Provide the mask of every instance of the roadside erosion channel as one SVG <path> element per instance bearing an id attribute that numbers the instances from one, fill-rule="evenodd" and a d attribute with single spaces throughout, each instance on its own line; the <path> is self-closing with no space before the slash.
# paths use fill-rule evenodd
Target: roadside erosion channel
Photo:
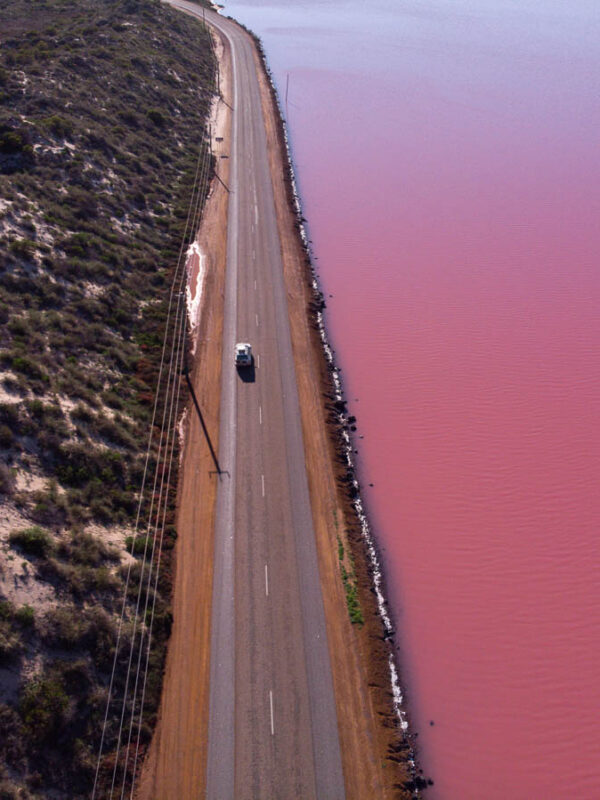
<path id="1" fill-rule="evenodd" d="M 327 342 L 322 315 L 324 303 L 313 270 L 291 163 L 284 122 L 260 43 L 254 44 L 282 257 L 301 414 L 306 462 L 333 679 L 346 793 L 347 798 L 409 798 L 425 784 L 417 769 L 402 703 L 393 647 L 393 631 L 384 598 L 379 561 L 362 506 L 352 458 L 352 446 L 340 379 Z M 205 797 L 209 699 L 213 538 L 217 480 L 197 417 L 188 412 L 184 424 L 185 443 L 178 501 L 178 536 L 173 604 L 174 626 L 169 648 L 159 722 L 142 775 L 139 798 L 179 797 L 186 798 Z M 218 449 L 218 427 L 222 361 L 223 289 L 225 280 L 229 161 L 227 157 L 231 131 L 231 51 L 226 37 L 213 27 L 220 72 L 220 94 L 212 142 L 220 181 L 214 181 L 198 236 L 198 248 L 203 257 L 204 279 L 200 310 L 193 336 L 194 365 L 192 379 L 214 447 Z M 191 4 L 172 3 L 177 8 L 202 16 Z"/>

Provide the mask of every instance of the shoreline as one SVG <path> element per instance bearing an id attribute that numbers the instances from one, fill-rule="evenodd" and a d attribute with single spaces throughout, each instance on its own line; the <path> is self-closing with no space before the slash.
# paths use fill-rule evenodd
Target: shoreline
<path id="1" fill-rule="evenodd" d="M 252 40 L 259 83 L 288 300 L 288 310 L 301 409 L 305 452 L 334 685 L 347 800 L 360 800 L 367 797 L 403 800 L 420 796 L 419 789 L 426 785 L 419 773 L 393 650 L 392 618 L 385 600 L 385 585 L 381 564 L 361 500 L 339 370 L 335 366 L 322 317 L 323 302 L 312 261 L 295 178 L 285 123 L 260 41 L 244 27 Z M 173 605 L 175 613 L 158 724 L 143 766 L 139 800 L 162 794 L 183 796 L 205 788 L 206 770 L 210 641 L 209 637 L 213 556 L 214 484 L 198 474 L 198 432 L 194 415 L 187 415 L 182 482 L 178 490 L 178 540 Z M 219 183 L 213 180 L 207 207 L 213 209 L 200 225 L 200 249 L 207 260 L 198 331 L 203 331 L 193 370 L 194 385 L 217 431 L 221 360 L 222 286 L 224 271 L 227 197 Z M 350 622 L 345 567 L 351 572 L 364 618 L 359 626 Z M 176 665 L 191 664 L 192 650 L 199 654 L 186 693 L 194 701 L 183 705 Z M 211 26 L 219 55 L 220 73 L 227 86 L 230 53 L 223 37 Z M 192 497 L 206 497 L 201 521 L 197 517 Z M 196 632 L 194 646 L 183 634 L 189 623 Z M 221 244 L 212 252 L 208 229 L 216 233 Z M 204 601 L 198 607 L 195 587 L 200 576 Z M 214 156 L 228 149 L 229 135 L 224 143 L 213 149 Z M 208 534 L 194 542 L 192 530 L 204 529 Z M 183 727 L 195 732 L 190 740 L 181 741 Z M 386 625 L 375 595 L 376 582 L 385 615 Z M 172 771 L 173 762 L 179 765 L 176 776 Z M 345 551 L 343 565 L 338 547 Z M 229 161 L 220 162 L 226 173 Z"/>
<path id="2" fill-rule="evenodd" d="M 326 414 L 328 434 L 334 455 L 331 466 L 336 475 L 339 492 L 343 497 L 348 530 L 355 533 L 350 542 L 355 562 L 362 567 L 359 579 L 359 592 L 361 603 L 368 607 L 375 597 L 377 619 L 382 629 L 380 636 L 371 637 L 368 650 L 368 672 L 377 674 L 381 682 L 382 661 L 387 667 L 387 687 L 380 686 L 381 694 L 388 694 L 398 733 L 395 740 L 381 756 L 405 766 L 409 776 L 403 787 L 415 799 L 432 782 L 424 778 L 416 756 L 415 735 L 410 729 L 410 714 L 405 697 L 395 639 L 396 629 L 387 599 L 386 584 L 380 553 L 361 494 L 357 463 L 352 450 L 358 448 L 350 430 L 353 420 L 348 414 L 340 370 L 336 364 L 328 336 L 323 314 L 325 303 L 318 279 L 302 212 L 302 205 L 295 173 L 287 125 L 283 115 L 278 95 L 261 41 L 254 33 L 245 28 L 254 41 L 260 63 L 269 87 L 282 157 L 282 165 L 290 209 L 294 217 L 298 240 L 303 252 L 306 277 L 313 297 L 305 312 L 310 327 L 318 333 L 322 395 L 330 401 L 322 404 Z M 409 796 L 404 792 L 395 796 Z M 379 722 L 383 728 L 387 722 Z"/>

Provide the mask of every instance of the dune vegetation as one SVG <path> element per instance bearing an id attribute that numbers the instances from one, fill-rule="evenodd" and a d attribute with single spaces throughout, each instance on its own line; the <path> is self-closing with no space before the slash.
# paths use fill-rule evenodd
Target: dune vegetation
<path id="1" fill-rule="evenodd" d="M 156 588 L 141 589 L 144 557 L 151 545 L 148 504 L 140 494 L 153 418 L 163 342 L 174 335 L 167 326 L 170 286 L 178 264 L 199 157 L 208 160 L 205 128 L 214 91 L 215 63 L 210 39 L 202 24 L 152 0 L 38 0 L 33 10 L 28 0 L 0 0 L 0 547 L 0 798 L 90 797 L 113 664 L 116 695 L 123 680 L 131 642 L 137 634 L 131 626 L 135 603 L 151 594 L 154 622 L 141 741 L 142 752 L 149 740 L 159 700 L 165 649 L 170 627 L 170 555 L 176 536 L 174 517 L 177 457 L 169 477 L 163 509 L 164 547 L 162 570 Z M 118 729 L 110 710 L 104 749 L 109 753 Z M 148 464 L 151 474 L 164 469 L 153 443 Z M 116 634 L 123 618 L 120 649 L 115 658 Z M 185 400 L 182 390 L 177 397 L 179 410 Z M 165 400 L 158 396 L 158 420 Z"/>

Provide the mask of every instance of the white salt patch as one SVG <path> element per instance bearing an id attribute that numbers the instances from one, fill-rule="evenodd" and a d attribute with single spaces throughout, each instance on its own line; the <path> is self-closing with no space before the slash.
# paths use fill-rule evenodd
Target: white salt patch
<path id="1" fill-rule="evenodd" d="M 201 304 L 204 280 L 206 270 L 205 265 L 205 256 L 201 251 L 198 242 L 193 242 L 188 249 L 186 256 L 186 268 L 188 280 L 186 288 L 186 298 L 188 319 L 192 335 L 197 328 L 200 320 Z M 192 260 L 194 255 L 198 256 L 199 265 L 195 283 L 193 290 L 190 284 L 191 278 Z M 196 343 L 194 338 L 192 349 L 192 357 L 195 353 Z"/>
<path id="2" fill-rule="evenodd" d="M 183 412 L 181 416 L 177 426 L 179 441 L 179 466 L 181 470 L 183 463 L 185 443 L 185 434 L 187 417 L 188 411 L 186 407 Z"/>

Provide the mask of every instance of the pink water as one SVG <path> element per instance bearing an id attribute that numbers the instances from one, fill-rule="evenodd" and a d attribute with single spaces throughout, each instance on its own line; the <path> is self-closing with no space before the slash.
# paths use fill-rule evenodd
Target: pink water
<path id="1" fill-rule="evenodd" d="M 600 426 L 600 4 L 587 0 L 406 0 L 238 1 L 225 9 L 261 34 L 282 95 L 290 74 L 288 114 L 304 206 L 328 304 L 327 324 L 341 363 L 351 412 L 358 416 L 362 469 L 369 512 L 384 553 L 390 599 L 397 622 L 402 667 L 423 768 L 435 781 L 429 800 L 597 800 L 600 796 Z"/>

